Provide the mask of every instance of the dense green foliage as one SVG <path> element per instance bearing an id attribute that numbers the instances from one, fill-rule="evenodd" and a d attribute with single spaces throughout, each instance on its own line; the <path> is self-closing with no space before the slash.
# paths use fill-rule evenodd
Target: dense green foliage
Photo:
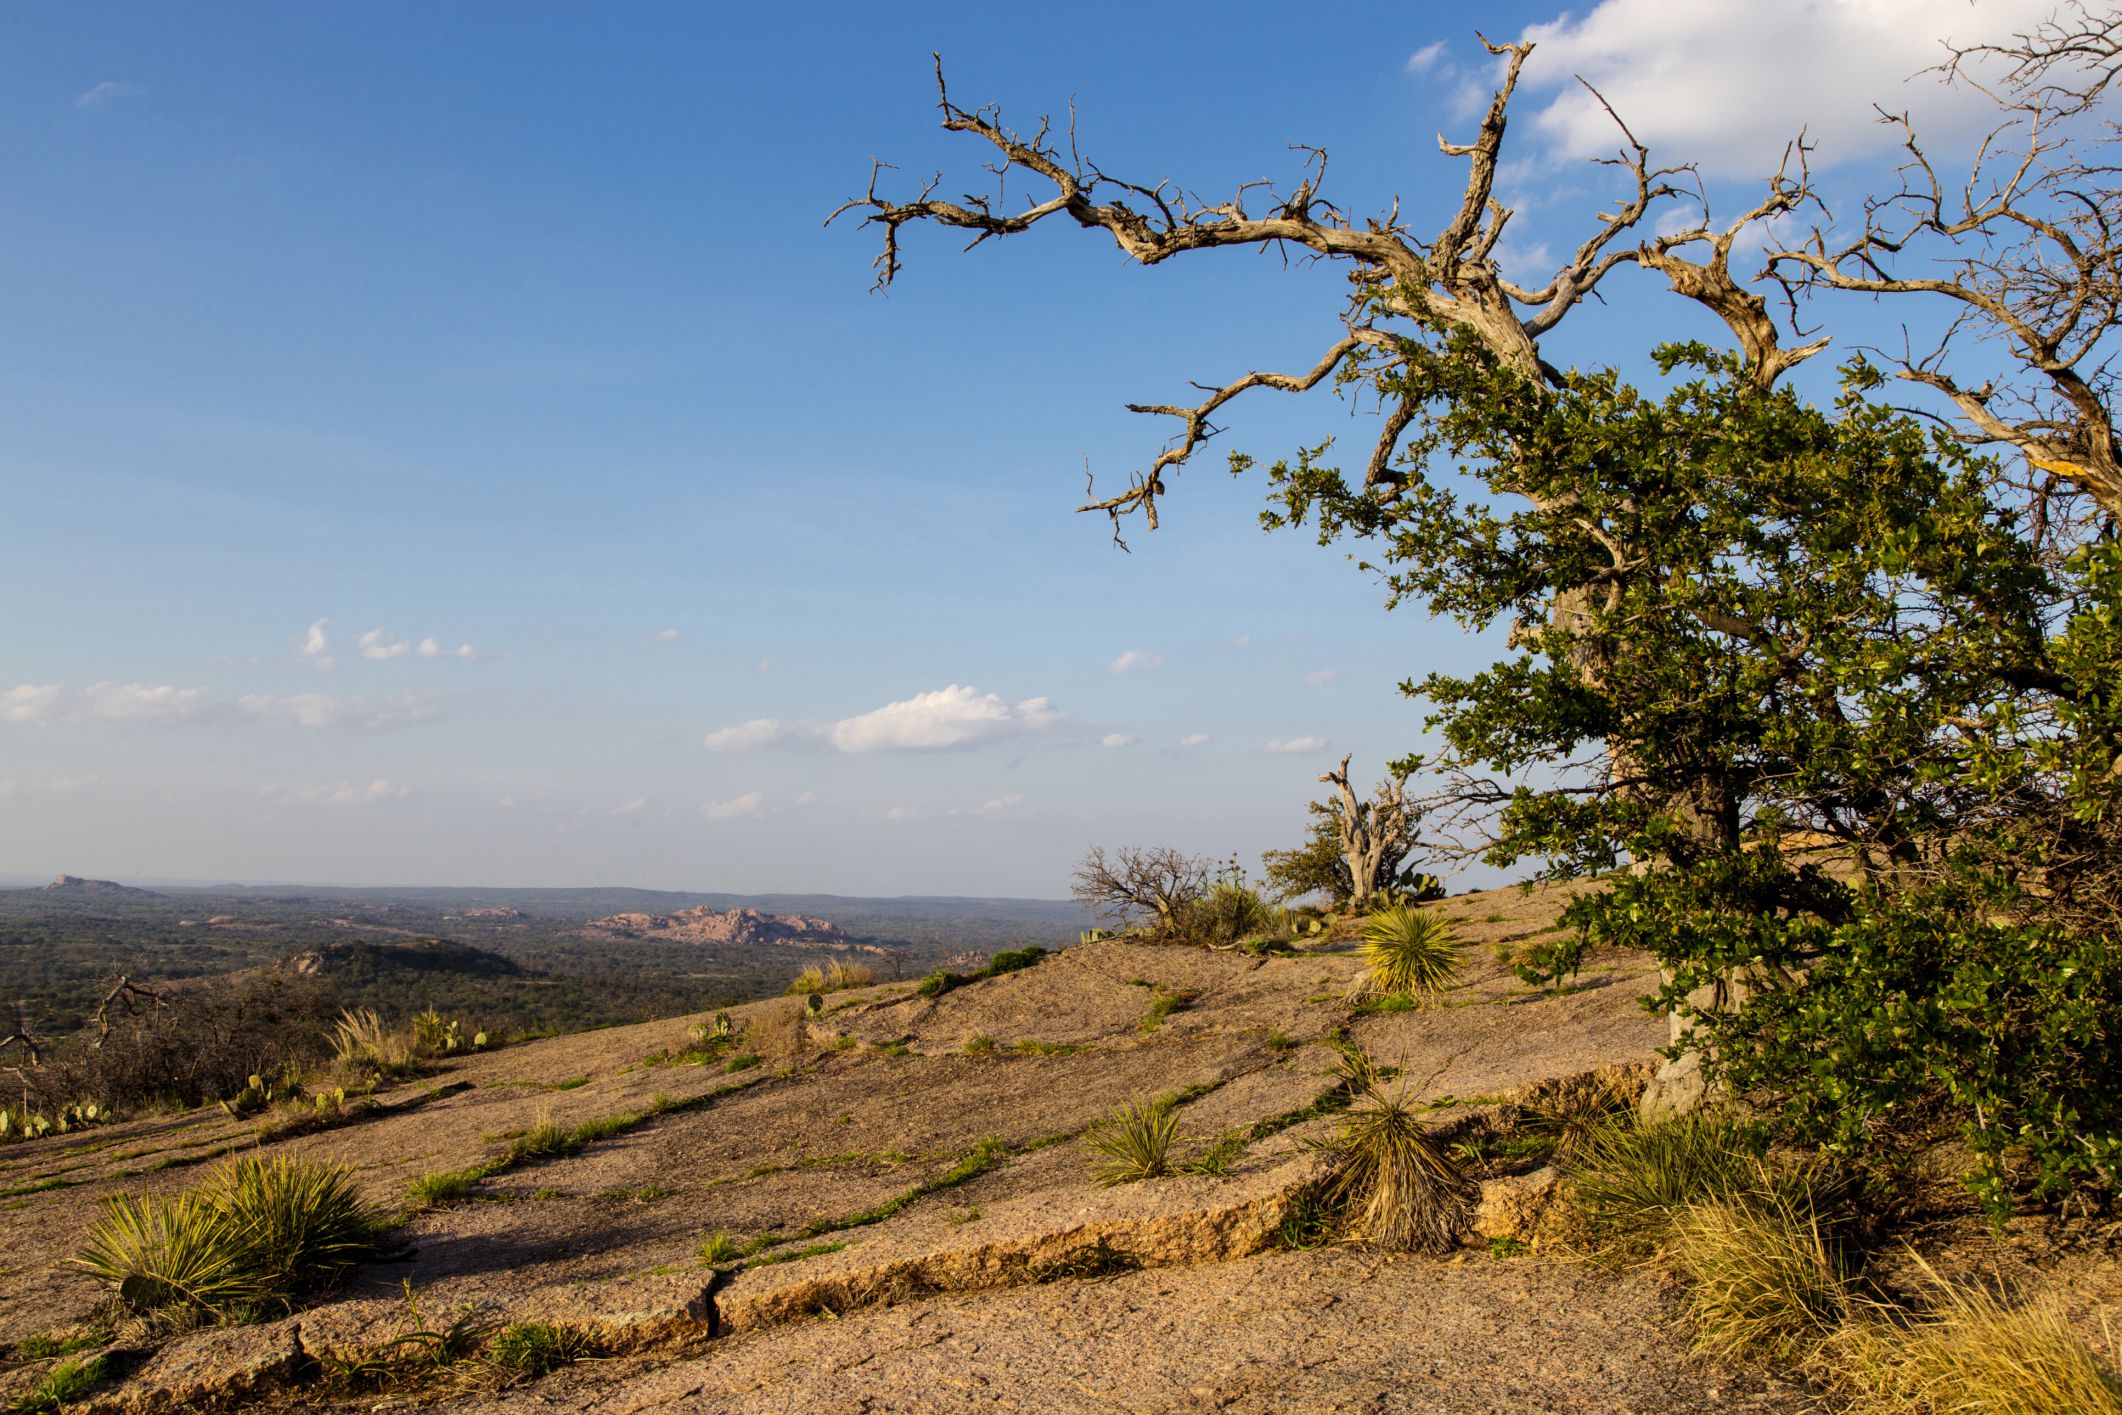
<path id="1" fill-rule="evenodd" d="M 1660 351 L 1671 388 L 1653 397 L 1607 371 L 1571 372 L 1549 390 L 1502 369 L 1469 339 L 1406 347 L 1406 384 L 1429 418 L 1406 445 L 1406 482 L 1389 496 L 1349 482 L 1314 449 L 1272 469 L 1271 526 L 1311 524 L 1325 541 L 1353 537 L 1390 589 L 1477 629 L 1510 625 L 1507 655 L 1478 673 L 1403 685 L 1431 704 L 1444 751 L 1405 763 L 1442 780 L 1445 811 L 1478 825 L 1492 864 L 1536 863 L 1547 878 L 1601 880 L 1568 909 L 1572 931 L 1527 966 L 1530 979 L 1569 974 L 1590 944 L 1625 944 L 1655 953 L 1670 978 L 1659 1005 L 1698 1013 L 1712 1071 L 1776 1112 L 1797 1137 L 1849 1150 L 1869 1147 L 1904 1117 L 1951 1114 L 1982 1158 L 1976 1188 L 2001 1209 L 2017 1184 L 2046 1199 L 2115 1187 L 2121 1153 L 2122 961 L 2115 958 L 2117 757 L 2122 722 L 2122 561 L 2112 540 L 2095 538 L 2066 560 L 2035 544 L 1998 472 L 1945 432 L 1886 406 L 1870 368 L 1853 363 L 1832 409 L 1757 383 L 1738 360 L 1692 345 Z"/>

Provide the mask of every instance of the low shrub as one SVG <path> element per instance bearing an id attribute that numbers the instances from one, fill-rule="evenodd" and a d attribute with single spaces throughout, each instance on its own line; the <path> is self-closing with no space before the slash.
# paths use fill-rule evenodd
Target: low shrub
<path id="1" fill-rule="evenodd" d="M 1106 1187 L 1162 1176 L 1168 1173 L 1168 1154 L 1177 1133 L 1176 1109 L 1167 1097 L 1127 1103 L 1090 1128 L 1084 1142 L 1095 1158 L 1092 1171 L 1097 1182 Z"/>
<path id="2" fill-rule="evenodd" d="M 226 979 L 203 981 L 186 986 L 181 994 L 147 1003 L 127 996 L 112 1006 L 107 1034 L 90 1028 L 63 1042 L 46 1063 L 25 1073 L 33 1092 L 29 1109 L 48 1117 L 54 1130 L 71 1108 L 70 1126 L 163 1107 L 190 1108 L 240 1093 L 251 1076 L 276 1077 L 303 1070 L 326 1055 L 322 1032 L 337 1009 L 333 992 L 322 980 L 276 968 Z M 93 1120 L 83 1112 L 92 1102 L 97 1112 Z M 17 1114 L 15 1126 L 32 1117 Z"/>

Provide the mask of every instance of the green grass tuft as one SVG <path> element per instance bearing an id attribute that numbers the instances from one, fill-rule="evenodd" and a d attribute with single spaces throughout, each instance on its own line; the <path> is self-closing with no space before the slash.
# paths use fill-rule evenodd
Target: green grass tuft
<path id="1" fill-rule="evenodd" d="M 1576 1214 L 1594 1250 L 1610 1257 L 1643 1257 L 1663 1245 L 1690 1204 L 1731 1198 L 1758 1182 L 1760 1145 L 1751 1130 L 1729 1117 L 1713 1112 L 1699 1112 L 1642 1125 L 1618 1120 L 1583 1134 L 1567 1164 Z"/>
<path id="2" fill-rule="evenodd" d="M 102 1355 L 83 1359 L 69 1359 L 56 1366 L 31 1388 L 16 1396 L 7 1406 L 8 1415 L 56 1415 L 68 1405 L 74 1403 L 109 1374 L 109 1360 Z"/>
<path id="3" fill-rule="evenodd" d="M 485 1359 L 507 1376 L 521 1380 L 537 1379 L 555 1370 L 598 1354 L 598 1343 L 587 1333 L 574 1327 L 538 1322 L 518 1322 L 503 1327 L 493 1335 L 484 1352 Z"/>

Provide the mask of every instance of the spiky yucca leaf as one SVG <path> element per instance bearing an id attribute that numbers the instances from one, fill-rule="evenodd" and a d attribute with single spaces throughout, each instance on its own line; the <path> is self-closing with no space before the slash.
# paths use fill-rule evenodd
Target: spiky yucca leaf
<path id="1" fill-rule="evenodd" d="M 1338 1135 L 1319 1144 L 1335 1162 L 1319 1197 L 1340 1216 L 1343 1235 L 1389 1251 L 1445 1252 L 1455 1247 L 1479 1200 L 1479 1185 L 1467 1177 L 1431 1138 L 1403 1088 L 1388 1089 L 1365 1058 L 1350 1061 L 1346 1074 L 1357 1100 L 1342 1117 Z"/>
<path id="2" fill-rule="evenodd" d="M 1367 990 L 1388 995 L 1422 997 L 1441 992 L 1454 983 L 1460 964 L 1458 944 L 1448 923 L 1437 914 L 1400 904 L 1373 915 L 1365 925 L 1360 955 L 1368 968 Z"/>
<path id="3" fill-rule="evenodd" d="M 1094 1164 L 1093 1175 L 1101 1185 L 1110 1186 L 1168 1174 L 1168 1152 L 1177 1132 L 1177 1118 L 1170 1100 L 1161 1098 L 1146 1101 L 1129 1101 L 1091 1128 L 1085 1139 L 1086 1146 L 1101 1159 Z"/>
<path id="4" fill-rule="evenodd" d="M 173 1197 L 109 1198 L 89 1229 L 85 1245 L 75 1261 L 112 1290 L 123 1305 L 141 1312 L 177 1307 L 194 1307 L 220 1316 L 249 1305 L 264 1296 L 265 1284 L 248 1237 L 222 1210 L 197 1194 L 185 1194 Z"/>
<path id="5" fill-rule="evenodd" d="M 380 1251 L 385 1226 L 380 1216 L 363 1203 L 348 1167 L 289 1157 L 275 1158 L 243 1157 L 230 1162 L 210 1177 L 201 1192 L 206 1201 L 222 1211 L 253 1248 L 260 1268 L 275 1285 L 326 1281 Z"/>

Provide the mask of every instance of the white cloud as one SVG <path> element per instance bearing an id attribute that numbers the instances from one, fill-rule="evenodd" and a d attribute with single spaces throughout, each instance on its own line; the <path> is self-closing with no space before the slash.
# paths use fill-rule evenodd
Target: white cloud
<path id="1" fill-rule="evenodd" d="M 1996 112 L 1967 86 L 1946 87 L 1925 71 L 1947 57 L 1940 41 L 1969 42 L 2000 38 L 2036 23 L 2055 9 L 2054 0 L 1807 0 L 1694 0 L 1683 7 L 1666 0 L 1603 0 L 1582 14 L 1528 27 L 1523 36 L 1539 46 L 1524 74 L 1527 89 L 1552 88 L 1555 96 L 1535 116 L 1535 127 L 1561 156 L 1609 156 L 1621 139 L 1611 120 L 1575 76 L 1595 87 L 1658 158 L 1702 163 L 1711 174 L 1757 179 L 1772 173 L 1785 145 L 1803 129 L 1819 145 L 1815 166 L 1881 153 L 1899 145 L 1895 132 L 1876 123 L 1875 103 L 1895 112 L 1907 108 L 1935 142 L 1962 140 L 1994 123 Z"/>
<path id="2" fill-rule="evenodd" d="M 1008 813 L 1023 803 L 1024 798 L 1021 793 L 1010 793 L 984 802 L 974 813 L 983 816 L 994 816 Z"/>
<path id="3" fill-rule="evenodd" d="M 0 722 L 216 722 L 242 716 L 286 719 L 305 727 L 391 728 L 433 717 L 434 709 L 416 696 L 383 701 L 308 693 L 284 695 L 250 694 L 231 701 L 209 695 L 206 690 L 172 685 L 103 681 L 75 691 L 60 685 L 22 685 L 0 693 Z"/>
<path id="4" fill-rule="evenodd" d="M 1303 675 L 1301 682 L 1307 686 L 1323 686 L 1334 682 L 1341 676 L 1339 670 L 1331 668 L 1326 668 Z"/>
<path id="5" fill-rule="evenodd" d="M 417 642 L 395 638 L 386 630 L 379 628 L 364 632 L 357 638 L 357 647 L 363 659 L 388 660 L 412 656 L 431 661 L 447 658 L 470 659 L 477 657 L 477 653 L 471 644 L 463 643 L 453 648 L 444 647 L 434 636 L 425 637 Z"/>
<path id="6" fill-rule="evenodd" d="M 202 689 L 132 683 L 100 682 L 83 691 L 79 710 L 87 717 L 109 721 L 166 720 L 198 717 L 216 708 Z"/>
<path id="7" fill-rule="evenodd" d="M 1113 675 L 1121 675 L 1133 671 L 1150 671 L 1160 666 L 1164 661 L 1165 654 L 1136 649 L 1132 649 L 1122 653 L 1108 664 L 1108 672 Z"/>
<path id="8" fill-rule="evenodd" d="M 203 689 L 105 681 L 74 692 L 58 684 L 40 685 L 26 684 L 0 693 L 0 720 L 12 722 L 173 720 L 202 717 L 226 711 L 226 707 L 211 700 Z"/>
<path id="9" fill-rule="evenodd" d="M 776 718 L 758 718 L 711 731 L 703 740 L 709 751 L 746 752 L 772 748 L 830 748 L 848 756 L 882 752 L 920 752 L 965 749 L 1033 735 L 1062 721 L 1061 715 L 1044 696 L 1013 702 L 968 686 L 954 684 L 867 712 L 826 724 L 786 722 Z"/>
<path id="10" fill-rule="evenodd" d="M 813 790 L 805 790 L 793 798 L 793 804 L 799 807 L 807 806 L 815 804 L 819 798 L 817 793 Z"/>
<path id="11" fill-rule="evenodd" d="M 417 653 L 420 658 L 430 660 L 448 657 L 468 659 L 476 656 L 475 650 L 469 643 L 461 643 L 453 649 L 441 647 L 435 637 L 426 637 L 419 644 Z"/>
<path id="12" fill-rule="evenodd" d="M 608 809 L 607 814 L 614 817 L 621 817 L 640 813 L 648 807 L 649 801 L 644 797 L 637 797 Z"/>
<path id="13" fill-rule="evenodd" d="M 1103 736 L 1100 740 L 1100 746 L 1109 749 L 1122 749 L 1136 745 L 1141 740 L 1138 736 L 1120 733 L 1110 733 Z"/>
<path id="14" fill-rule="evenodd" d="M 1181 749 L 1194 749 L 1209 744 L 1212 739 L 1210 735 L 1204 732 L 1194 732 L 1180 738 L 1177 744 Z"/>
<path id="15" fill-rule="evenodd" d="M 319 804 L 332 805 L 364 805 L 384 800 L 404 798 L 410 794 L 410 788 L 380 778 L 364 785 L 345 784 L 304 793 L 305 799 Z"/>
<path id="16" fill-rule="evenodd" d="M 98 775 L 90 774 L 83 776 L 64 776 L 50 779 L 41 785 L 40 790 L 52 794 L 64 794 L 83 790 L 98 784 L 101 779 Z"/>
<path id="17" fill-rule="evenodd" d="M 412 647 L 410 642 L 394 638 L 381 629 L 372 629 L 361 634 L 357 640 L 357 647 L 363 659 L 384 660 L 399 658 L 409 653 Z"/>
<path id="18" fill-rule="evenodd" d="M 762 814 L 765 801 L 763 793 L 754 791 L 746 793 L 729 800 L 708 802 L 702 808 L 702 813 L 708 820 L 726 820 L 758 817 Z"/>
<path id="19" fill-rule="evenodd" d="M 383 702 L 358 697 L 342 698 L 320 693 L 283 694 L 249 694 L 238 699 L 235 707 L 252 716 L 270 719 L 284 719 L 313 730 L 339 728 L 386 730 L 405 726 L 434 717 L 435 709 L 423 700 L 412 696 Z"/>
<path id="20" fill-rule="evenodd" d="M 111 102 L 138 95 L 145 91 L 142 86 L 128 82 L 112 81 L 102 81 L 76 96 L 75 103 L 76 108 L 96 108 Z"/>
<path id="21" fill-rule="evenodd" d="M 885 820 L 893 822 L 909 822 L 923 819 L 926 813 L 918 807 L 911 807 L 893 806 L 885 814 Z"/>
<path id="22" fill-rule="evenodd" d="M 1287 740 L 1271 740 L 1266 745 L 1266 750 L 1273 753 L 1292 754 L 1299 754 L 1317 751 L 1328 745 L 1326 740 L 1316 736 L 1307 735 Z"/>
<path id="23" fill-rule="evenodd" d="M 329 618 L 319 618 L 310 624 L 299 652 L 302 661 L 321 670 L 329 670 L 336 665 L 329 653 L 329 644 L 325 629 L 330 622 Z"/>
<path id="24" fill-rule="evenodd" d="M 792 744 L 801 735 L 797 730 L 773 718 L 758 718 L 711 732 L 705 735 L 704 744 L 708 750 L 719 752 L 748 752 L 772 746 Z"/>
<path id="25" fill-rule="evenodd" d="M 1422 74 L 1432 69 L 1443 56 L 1447 47 L 1447 41 L 1438 40 L 1414 52 L 1408 59 L 1403 70 L 1409 74 Z"/>
<path id="26" fill-rule="evenodd" d="M 1036 733 L 1052 725 L 1060 717 L 1044 696 L 1010 703 L 993 693 L 982 694 L 970 686 L 952 684 L 944 689 L 921 694 L 833 724 L 826 732 L 826 740 L 841 753 L 858 754 L 885 751 L 935 751 L 968 748 Z"/>
<path id="27" fill-rule="evenodd" d="M 665 628 L 655 632 L 653 636 L 656 641 L 667 643 L 677 641 L 681 636 L 681 631 L 676 628 Z"/>
<path id="28" fill-rule="evenodd" d="M 23 684 L 0 693 L 0 720 L 12 722 L 44 722 L 58 716 L 63 708 L 63 684 Z"/>

